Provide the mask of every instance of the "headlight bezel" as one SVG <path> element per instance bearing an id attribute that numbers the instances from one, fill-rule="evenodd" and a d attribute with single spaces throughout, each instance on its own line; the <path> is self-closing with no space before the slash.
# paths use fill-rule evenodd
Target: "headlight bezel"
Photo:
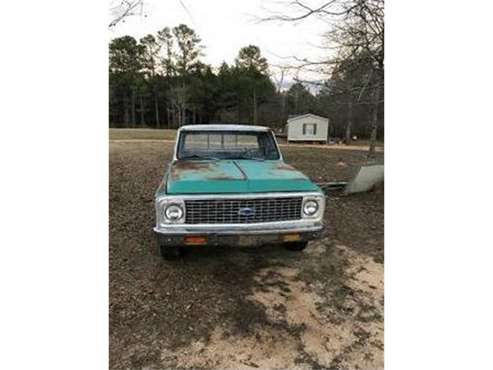
<path id="1" fill-rule="evenodd" d="M 185 221 L 186 211 L 185 207 L 185 203 L 183 199 L 168 197 L 165 197 L 156 199 L 156 213 L 157 225 L 161 226 L 173 224 L 183 224 Z M 171 219 L 167 217 L 166 211 L 173 206 L 180 208 L 182 212 L 180 219 Z"/>
<path id="2" fill-rule="evenodd" d="M 172 222 L 175 222 L 183 218 L 184 214 L 184 210 L 183 209 L 180 205 L 173 203 L 166 205 L 163 211 L 164 213 L 164 217 L 168 220 Z M 172 216 L 171 212 L 176 212 L 176 216 Z"/>
<path id="3" fill-rule="evenodd" d="M 303 207 L 303 212 L 305 216 L 311 217 L 317 213 L 319 208 L 320 207 L 318 202 L 316 200 L 310 199 L 308 199 L 304 202 Z"/>
<path id="4" fill-rule="evenodd" d="M 322 219 L 325 209 L 325 195 L 321 194 L 317 194 L 315 195 L 308 195 L 303 197 L 303 200 L 301 210 L 301 215 L 302 219 Z M 311 202 L 315 202 L 316 203 L 318 207 L 316 211 L 312 214 L 306 214 L 305 212 L 305 208 L 306 204 Z"/>

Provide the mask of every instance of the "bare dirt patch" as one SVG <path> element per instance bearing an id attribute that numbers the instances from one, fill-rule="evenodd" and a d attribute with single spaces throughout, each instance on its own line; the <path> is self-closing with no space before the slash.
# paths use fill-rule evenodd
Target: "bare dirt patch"
<path id="1" fill-rule="evenodd" d="M 256 248 L 197 248 L 189 250 L 185 259 L 174 263 L 164 262 L 157 256 L 152 228 L 154 221 L 153 196 L 171 157 L 172 143 L 110 143 L 110 369 L 226 368 L 371 369 L 383 367 L 383 190 L 346 197 L 329 196 L 326 217 L 329 227 L 324 238 L 311 244 L 303 253 L 290 252 L 276 246 Z M 360 152 L 291 148 L 282 148 L 286 160 L 309 176 L 326 180 L 346 180 L 351 174 L 350 169 L 365 159 Z M 341 158 L 349 167 L 336 166 Z"/>

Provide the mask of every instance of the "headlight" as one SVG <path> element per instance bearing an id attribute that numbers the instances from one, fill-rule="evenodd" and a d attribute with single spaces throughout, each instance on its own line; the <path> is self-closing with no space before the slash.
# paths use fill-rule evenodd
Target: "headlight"
<path id="1" fill-rule="evenodd" d="M 322 194 L 311 194 L 304 197 L 303 201 L 302 210 L 302 218 L 309 219 L 317 220 L 322 218 L 324 213 L 325 205 L 325 196 Z"/>
<path id="2" fill-rule="evenodd" d="M 180 220 L 183 216 L 184 214 L 183 210 L 180 205 L 174 204 L 169 204 L 165 209 L 165 217 L 170 221 L 176 221 Z"/>
<path id="3" fill-rule="evenodd" d="M 156 222 L 158 227 L 167 225 L 172 224 L 180 224 L 184 223 L 185 219 L 185 205 L 183 199 L 176 197 L 162 197 L 157 199 L 155 204 L 156 208 Z"/>
<path id="4" fill-rule="evenodd" d="M 307 200 L 304 204 L 303 209 L 303 213 L 307 216 L 312 216 L 316 214 L 319 208 L 319 204 L 314 200 Z"/>

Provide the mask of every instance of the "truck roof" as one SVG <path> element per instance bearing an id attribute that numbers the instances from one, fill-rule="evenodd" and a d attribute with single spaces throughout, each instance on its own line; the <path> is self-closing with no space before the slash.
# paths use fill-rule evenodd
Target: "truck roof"
<path id="1" fill-rule="evenodd" d="M 264 131 L 268 131 L 271 129 L 263 126 L 247 125 L 223 124 L 202 124 L 198 125 L 190 125 L 182 126 L 178 131 Z"/>

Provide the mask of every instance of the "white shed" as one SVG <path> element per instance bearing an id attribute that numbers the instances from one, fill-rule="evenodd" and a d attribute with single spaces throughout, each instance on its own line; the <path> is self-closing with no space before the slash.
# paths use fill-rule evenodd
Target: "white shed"
<path id="1" fill-rule="evenodd" d="M 327 142 L 328 138 L 328 133 L 329 119 L 309 113 L 291 117 L 287 121 L 286 128 L 287 140 L 288 142 L 295 141 L 320 141 Z"/>

